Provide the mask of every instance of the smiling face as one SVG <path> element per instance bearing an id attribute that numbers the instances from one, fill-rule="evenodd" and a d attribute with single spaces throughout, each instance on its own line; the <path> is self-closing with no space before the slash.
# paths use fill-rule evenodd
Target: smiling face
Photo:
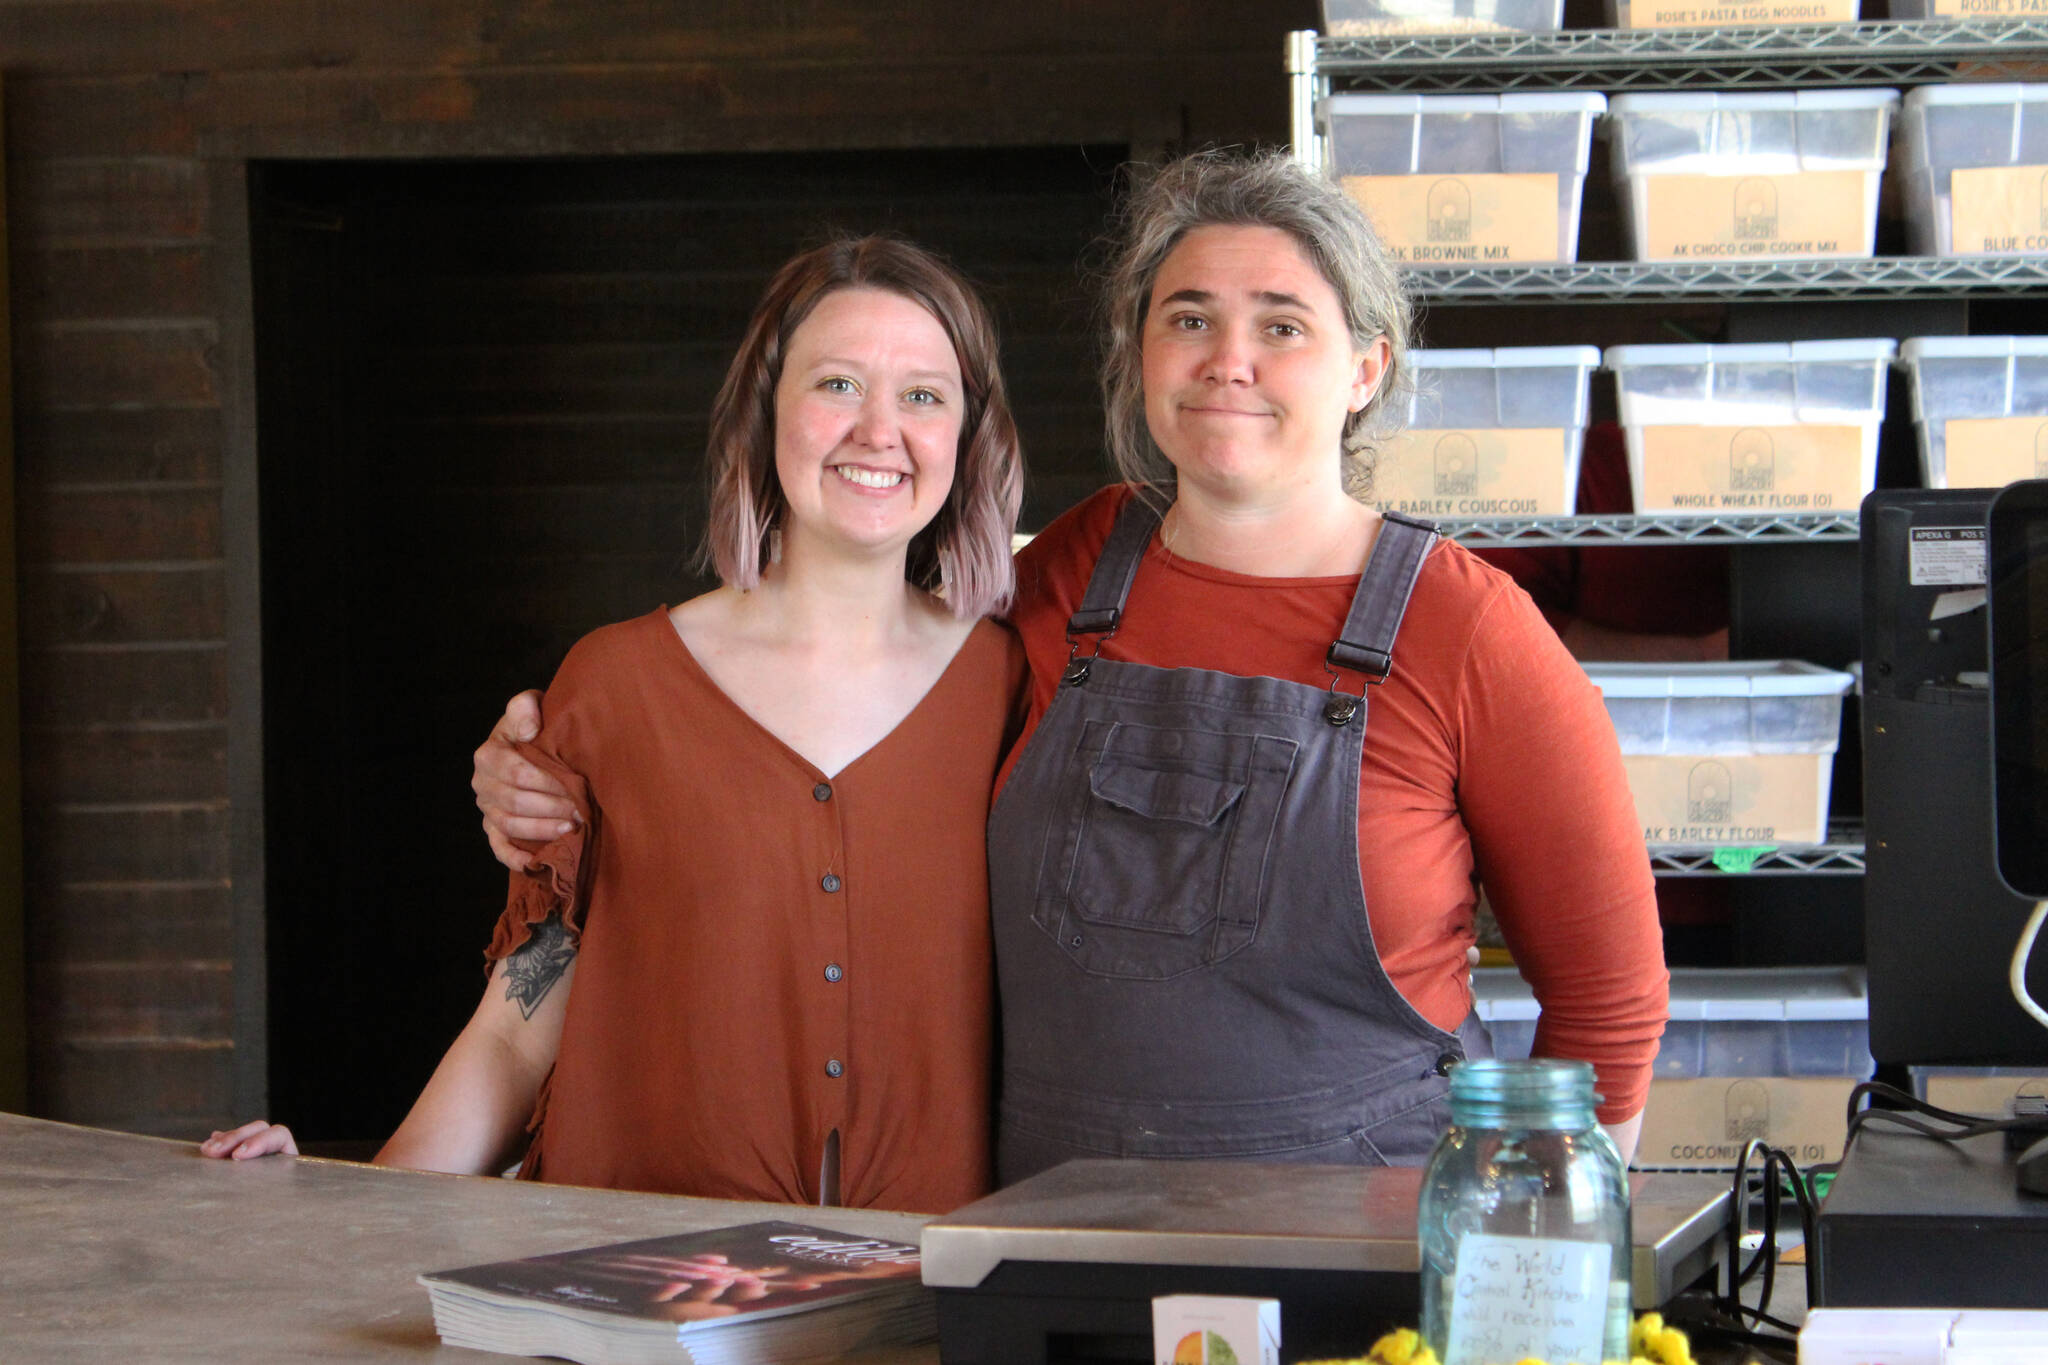
<path id="1" fill-rule="evenodd" d="M 942 508 L 950 492 L 960 440 L 964 393 L 958 358 L 944 328 L 926 308 L 904 296 L 874 288 L 848 288 L 824 296 L 789 339 L 775 395 L 775 462 L 788 510 L 781 526 L 785 556 L 798 544 L 901 553 Z"/>
<path id="2" fill-rule="evenodd" d="M 1391 351 L 1384 339 L 1355 353 L 1337 293 L 1287 232 L 1269 227 L 1209 226 L 1189 231 L 1162 263 L 1153 286 L 1142 337 L 1145 412 L 1151 435 L 1186 485 L 1227 501 L 1265 497 L 1310 485 L 1336 485 L 1346 418 L 1369 403 Z"/>

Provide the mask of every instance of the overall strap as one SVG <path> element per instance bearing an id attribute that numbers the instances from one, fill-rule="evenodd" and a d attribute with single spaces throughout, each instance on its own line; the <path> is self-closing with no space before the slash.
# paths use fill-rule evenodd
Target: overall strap
<path id="1" fill-rule="evenodd" d="M 1081 602 L 1069 621 L 1066 631 L 1070 640 L 1086 635 L 1108 636 L 1116 631 L 1121 612 L 1149 541 L 1164 516 L 1141 492 L 1135 492 L 1124 505 L 1101 552 Z"/>
<path id="2" fill-rule="evenodd" d="M 1380 531 L 1353 600 L 1340 637 L 1328 650 L 1327 661 L 1332 668 L 1342 667 L 1366 674 L 1369 683 L 1382 683 L 1391 670 L 1393 646 L 1424 559 L 1439 536 L 1434 524 L 1384 511 Z"/>

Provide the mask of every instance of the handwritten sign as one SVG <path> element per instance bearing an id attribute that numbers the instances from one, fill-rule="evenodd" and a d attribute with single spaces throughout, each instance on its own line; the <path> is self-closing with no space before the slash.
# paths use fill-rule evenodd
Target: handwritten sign
<path id="1" fill-rule="evenodd" d="M 1534 1358 L 1558 1362 L 1601 1362 L 1609 1301 L 1608 1288 L 1611 1248 L 1605 1244 L 1467 1233 L 1459 1242 L 1444 1365 L 1483 1365 Z"/>

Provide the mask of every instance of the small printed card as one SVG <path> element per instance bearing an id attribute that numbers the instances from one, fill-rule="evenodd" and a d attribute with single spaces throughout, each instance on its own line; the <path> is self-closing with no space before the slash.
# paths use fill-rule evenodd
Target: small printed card
<path id="1" fill-rule="evenodd" d="M 1172 1295 L 1153 1298 L 1154 1358 L 1158 1365 L 1278 1365 L 1280 1334 L 1280 1304 L 1277 1299 L 1210 1295 Z"/>

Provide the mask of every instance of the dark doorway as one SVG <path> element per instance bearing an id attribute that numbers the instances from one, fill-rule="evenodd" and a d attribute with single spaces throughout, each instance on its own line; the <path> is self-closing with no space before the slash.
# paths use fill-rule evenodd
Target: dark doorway
<path id="1" fill-rule="evenodd" d="M 990 291 L 1003 329 L 1005 365 L 1032 467 L 1026 526 L 1036 526 L 1103 480 L 1092 342 L 1077 261 L 1100 228 L 1120 147 L 1051 150 L 719 156 L 500 163 L 263 163 L 252 168 L 261 513 L 270 1114 L 313 1142 L 354 1143 L 388 1135 L 473 1007 L 483 982 L 480 953 L 504 897 L 504 875 L 489 858 L 466 786 L 471 753 L 514 690 L 545 684 L 570 643 L 595 626 L 681 600 L 707 586 L 689 564 L 701 523 L 700 461 L 708 406 L 752 304 L 773 267 L 830 228 L 895 230 L 943 251 Z"/>

